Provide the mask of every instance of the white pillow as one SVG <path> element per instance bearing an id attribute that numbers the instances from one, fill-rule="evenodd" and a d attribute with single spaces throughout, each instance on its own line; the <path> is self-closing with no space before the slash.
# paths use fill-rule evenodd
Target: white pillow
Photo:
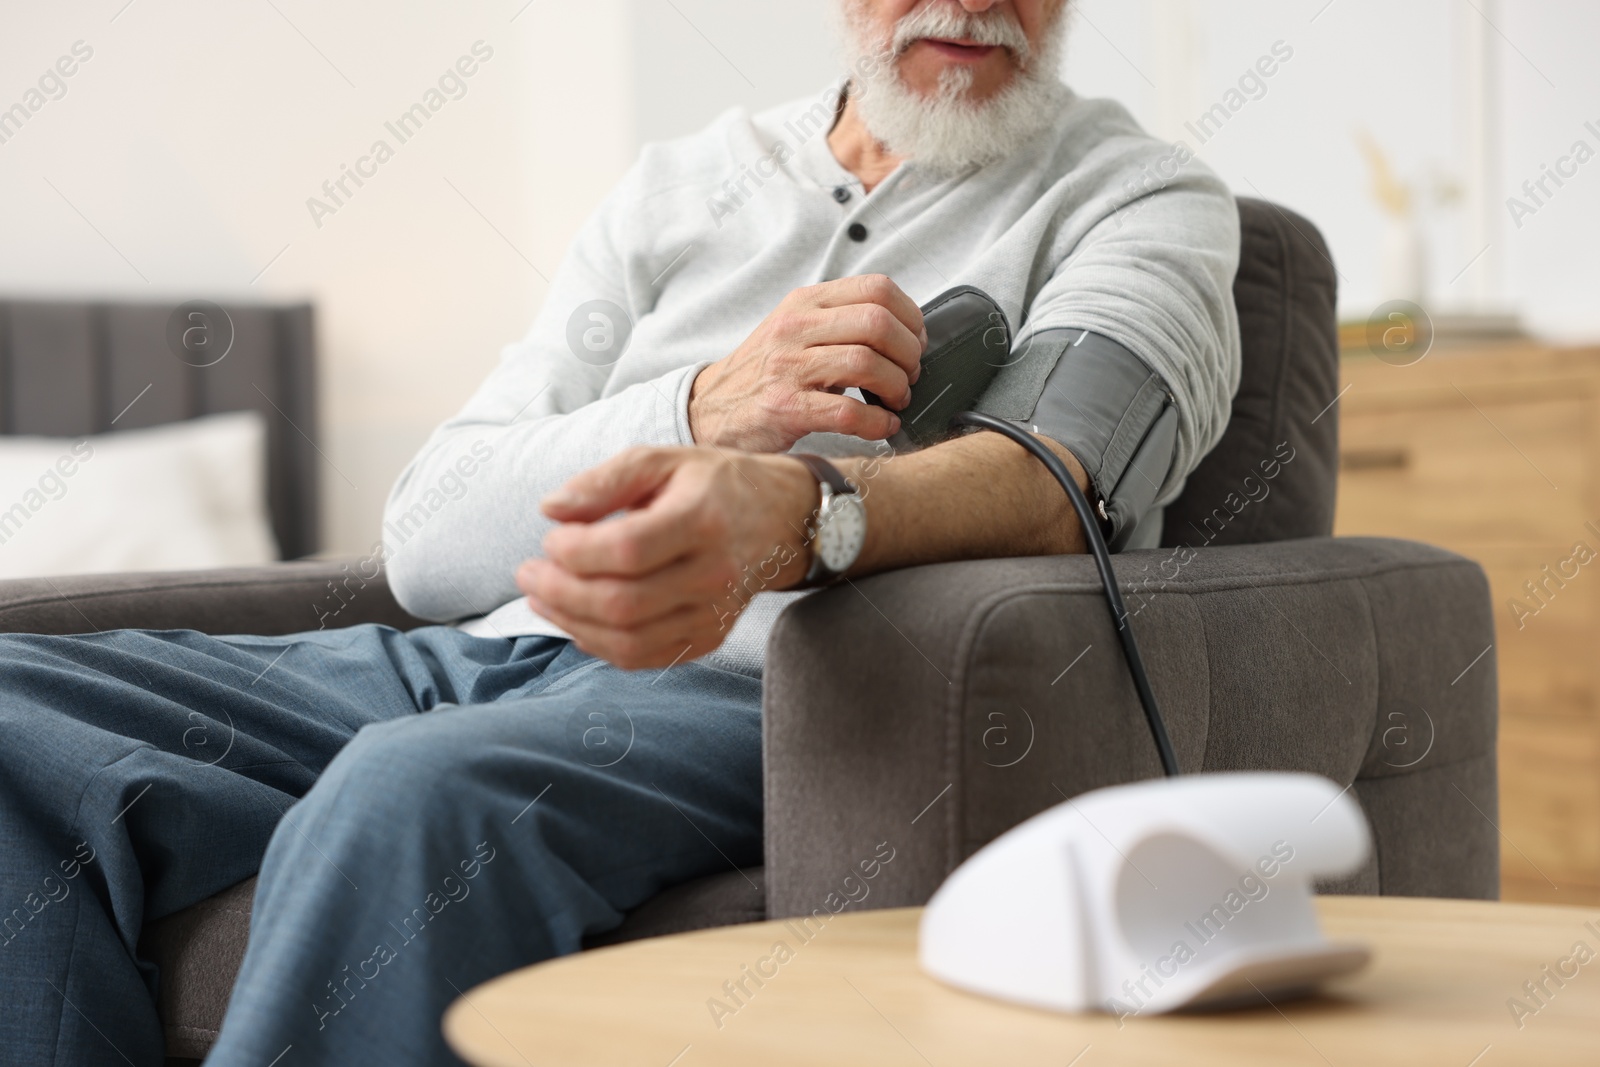
<path id="1" fill-rule="evenodd" d="M 277 560 L 278 554 L 265 506 L 265 423 L 258 412 L 234 412 L 149 428 L 81 438 L 0 437 L 0 578 L 83 573 L 256 565 Z"/>

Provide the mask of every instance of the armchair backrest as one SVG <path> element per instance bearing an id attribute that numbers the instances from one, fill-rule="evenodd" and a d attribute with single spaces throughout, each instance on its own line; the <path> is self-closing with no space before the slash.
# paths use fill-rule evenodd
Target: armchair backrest
<path id="1" fill-rule="evenodd" d="M 1339 356 L 1335 306 L 1337 278 L 1328 248 L 1316 226 L 1301 216 L 1267 201 L 1240 197 L 1241 257 L 1234 288 L 1242 339 L 1241 379 L 1226 432 L 1188 479 L 1184 492 L 1164 512 L 1163 546 L 1241 544 L 1330 535 L 1333 524 L 1338 463 L 1337 447 Z"/>

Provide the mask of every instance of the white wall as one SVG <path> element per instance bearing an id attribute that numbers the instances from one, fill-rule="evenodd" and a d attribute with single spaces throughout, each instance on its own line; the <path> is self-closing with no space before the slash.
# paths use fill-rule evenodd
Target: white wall
<path id="1" fill-rule="evenodd" d="M 1600 36 L 1600 5 L 1573 0 L 1530 3 L 1525 0 L 1231 0 L 1078 0 L 1065 76 L 1081 93 L 1119 97 L 1153 132 L 1196 141 L 1181 125 L 1214 103 L 1252 62 L 1280 39 L 1295 52 L 1268 83 L 1267 95 L 1244 106 L 1199 154 L 1241 194 L 1267 196 L 1307 214 L 1328 238 L 1341 276 L 1341 311 L 1361 317 L 1381 300 L 1377 246 L 1384 217 L 1368 192 L 1369 173 L 1355 141 L 1357 130 L 1368 130 L 1389 155 L 1398 173 L 1426 190 L 1447 181 L 1470 186 L 1473 176 L 1463 159 L 1471 129 L 1459 101 L 1467 86 L 1463 39 L 1474 24 L 1483 27 L 1498 74 L 1498 166 L 1491 179 L 1490 233 L 1480 244 L 1461 204 L 1433 207 L 1428 216 L 1430 303 L 1447 310 L 1472 306 L 1474 283 L 1483 282 L 1490 306 L 1516 309 L 1535 333 L 1568 340 L 1600 338 L 1600 264 L 1584 237 L 1600 234 L 1600 159 L 1588 166 L 1539 215 L 1514 228 L 1504 197 L 1583 136 L 1600 152 L 1600 136 L 1583 130 L 1586 118 L 1600 128 L 1600 69 L 1588 54 Z"/>
<path id="2" fill-rule="evenodd" d="M 329 545 L 359 551 L 371 543 L 389 483 L 431 427 L 458 406 L 507 343 L 525 330 L 572 232 L 627 166 L 641 141 L 687 134 L 730 105 L 761 107 L 818 90 L 839 70 L 824 14 L 832 0 L 587 0 L 582 4 L 494 0 L 207 3 L 189 0 L 96 0 L 89 4 L 13 6 L 0 37 L 0 108 L 10 107 L 78 39 L 95 53 L 0 151 L 0 293 L 171 299 L 221 295 L 269 300 L 312 299 L 319 305 L 327 498 Z M 1600 69 L 1587 54 L 1600 37 L 1600 5 L 1573 0 L 1407 0 L 1073 0 L 1079 6 L 1064 69 L 1080 93 L 1118 96 L 1153 130 L 1174 137 L 1279 39 L 1296 54 L 1201 152 L 1239 192 L 1268 195 L 1310 216 L 1329 238 L 1344 281 L 1344 310 L 1361 315 L 1379 300 L 1375 246 L 1381 221 L 1352 132 L 1370 129 L 1406 176 L 1461 176 L 1460 35 L 1479 7 L 1495 14 L 1502 198 L 1584 137 L 1599 151 Z M 1482 270 L 1538 331 L 1565 337 L 1600 337 L 1600 260 L 1587 245 L 1600 231 L 1600 160 L 1593 161 L 1518 231 L 1501 210 L 1492 252 L 1452 284 L 1473 254 L 1459 208 L 1434 214 L 1432 288 L 1442 302 L 1462 298 Z M 494 58 L 336 214 L 315 225 L 305 204 L 479 38 L 495 49 Z"/>
<path id="3" fill-rule="evenodd" d="M 1593 55 L 1600 40 L 1600 5 L 1592 2 L 1538 3 L 1504 0 L 1500 12 L 1502 87 L 1499 109 L 1504 151 L 1501 173 L 1504 196 L 1519 192 L 1524 181 L 1540 176 L 1542 165 L 1554 165 L 1579 138 L 1600 154 L 1600 66 Z M 1520 305 L 1528 320 L 1550 334 L 1574 338 L 1600 338 L 1600 259 L 1594 244 L 1600 237 L 1600 159 L 1597 155 L 1533 217 L 1524 217 L 1519 230 L 1503 213 L 1508 297 Z"/>
<path id="4" fill-rule="evenodd" d="M 782 3 L 718 0 L 631 0 L 634 104 L 640 141 L 661 140 L 693 132 L 733 105 L 757 110 L 820 91 L 842 66 L 837 61 L 828 15 L 834 0 L 786 0 Z"/>

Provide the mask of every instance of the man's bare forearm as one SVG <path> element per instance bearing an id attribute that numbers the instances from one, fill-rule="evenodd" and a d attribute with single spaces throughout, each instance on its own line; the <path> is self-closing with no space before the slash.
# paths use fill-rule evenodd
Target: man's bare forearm
<path id="1" fill-rule="evenodd" d="M 977 432 L 930 448 L 885 459 L 862 458 L 836 462 L 848 478 L 866 491 L 867 539 L 851 573 L 852 577 L 902 567 L 953 560 L 1084 552 L 1086 545 L 1080 525 L 1064 492 L 1041 462 L 1018 445 L 994 433 Z M 1081 487 L 1087 488 L 1088 478 L 1076 458 L 1060 443 L 1039 437 L 1065 463 Z"/>
<path id="2" fill-rule="evenodd" d="M 528 558 L 516 576 L 534 611 L 571 633 L 581 648 L 627 668 L 656 667 L 711 652 L 728 636 L 724 603 L 730 590 L 755 578 L 755 591 L 788 589 L 803 580 L 811 560 L 805 537 L 821 498 L 816 478 L 803 464 L 784 454 L 732 451 L 707 446 L 630 449 L 573 478 L 542 501 L 545 514 L 558 524 L 543 540 L 544 558 Z M 864 489 L 868 531 L 852 575 L 940 561 L 1081 552 L 1084 538 L 1068 501 L 1042 464 L 1014 442 L 991 433 L 979 433 L 892 459 L 857 458 L 838 462 L 845 475 Z M 1083 485 L 1087 481 L 1078 462 L 1062 446 L 1046 440 Z"/>

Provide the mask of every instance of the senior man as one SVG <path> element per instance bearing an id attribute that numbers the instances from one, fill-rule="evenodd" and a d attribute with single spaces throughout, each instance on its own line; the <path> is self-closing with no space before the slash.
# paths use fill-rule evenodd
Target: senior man
<path id="1" fill-rule="evenodd" d="M 759 115 L 733 111 L 696 136 L 649 148 L 575 241 L 533 329 L 401 476 L 388 505 L 384 557 L 399 602 L 438 625 L 403 634 L 375 626 L 266 638 L 140 632 L 0 639 L 6 908 L 27 899 L 31 915 L 0 944 L 8 997 L 0 1039 L 14 1063 L 161 1062 L 151 970 L 134 956 L 140 927 L 260 871 L 250 943 L 211 1065 L 448 1063 L 439 1013 L 462 990 L 503 971 L 577 948 L 664 887 L 761 859 L 760 671 L 767 629 L 797 587 L 940 560 L 1080 551 L 1083 531 L 1041 465 L 998 434 L 974 434 L 885 459 L 928 341 L 919 304 L 960 283 L 993 295 L 1019 339 L 982 402 L 1037 432 L 1100 501 L 1117 544 L 1152 544 L 1162 506 L 1222 431 L 1237 376 L 1238 339 L 1231 295 L 1239 226 L 1228 190 L 1184 153 L 1146 136 L 1117 104 L 1078 99 L 1057 80 L 1064 0 L 841 0 L 849 77 L 827 95 Z M 819 501 L 855 487 L 865 499 L 819 512 Z M 214 747 L 188 747 L 197 728 Z"/>

